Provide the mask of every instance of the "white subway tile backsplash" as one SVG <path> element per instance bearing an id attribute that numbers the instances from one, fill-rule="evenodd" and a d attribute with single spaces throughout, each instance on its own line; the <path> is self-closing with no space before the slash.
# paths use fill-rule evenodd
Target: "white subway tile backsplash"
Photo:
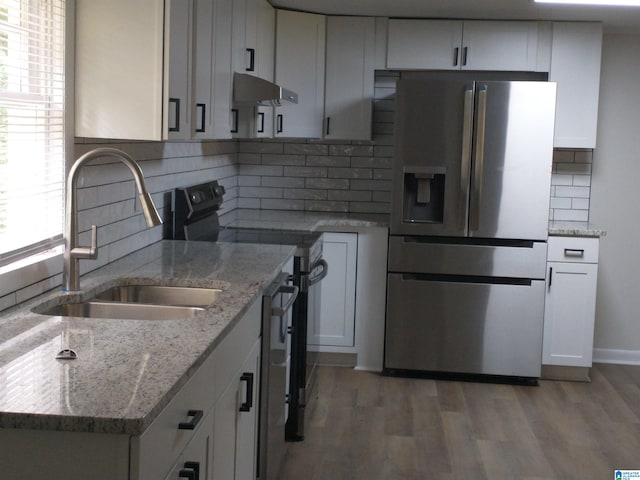
<path id="1" fill-rule="evenodd" d="M 559 149 L 554 151 L 552 182 L 550 204 L 550 220 L 585 222 L 589 221 L 589 206 L 593 150 L 577 150 Z"/>
<path id="2" fill-rule="evenodd" d="M 560 197 L 583 198 L 590 198 L 590 188 L 588 187 L 561 186 L 556 186 L 555 191 L 555 196 Z"/>
<path id="3" fill-rule="evenodd" d="M 588 210 L 572 210 L 558 209 L 554 209 L 554 216 L 553 220 L 558 221 L 569 221 L 584 222 L 588 222 L 589 218 L 589 214 Z"/>
<path id="4" fill-rule="evenodd" d="M 348 190 L 350 187 L 350 183 L 348 179 L 322 178 L 305 178 L 305 184 L 307 188 L 324 188 L 330 190 Z"/>
<path id="5" fill-rule="evenodd" d="M 571 198 L 567 198 L 551 197 L 550 202 L 550 208 L 553 209 L 571 209 L 572 207 L 572 200 Z"/>
<path id="6" fill-rule="evenodd" d="M 298 177 L 262 177 L 261 185 L 264 187 L 272 187 L 295 188 L 305 188 L 305 179 Z"/>
<path id="7" fill-rule="evenodd" d="M 327 190 L 312 189 L 306 188 L 301 189 L 284 189 L 283 194 L 283 198 L 288 199 L 318 200 L 327 200 Z"/>

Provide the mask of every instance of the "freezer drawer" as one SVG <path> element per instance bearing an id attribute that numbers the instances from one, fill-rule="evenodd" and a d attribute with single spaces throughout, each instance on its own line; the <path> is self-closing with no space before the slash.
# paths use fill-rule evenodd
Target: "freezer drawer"
<path id="1" fill-rule="evenodd" d="M 388 274 L 387 316 L 385 338 L 385 369 L 394 369 L 500 375 L 524 377 L 539 377 L 541 366 L 544 297 L 545 281 L 533 280 L 530 285 L 448 282 L 410 274 Z"/>
<path id="2" fill-rule="evenodd" d="M 403 272 L 458 275 L 545 279 L 546 270 L 547 244 L 543 242 L 521 242 L 509 245 L 490 245 L 463 243 L 436 243 L 420 237 L 391 236 L 389 247 L 389 263 L 388 268 L 390 272 Z"/>

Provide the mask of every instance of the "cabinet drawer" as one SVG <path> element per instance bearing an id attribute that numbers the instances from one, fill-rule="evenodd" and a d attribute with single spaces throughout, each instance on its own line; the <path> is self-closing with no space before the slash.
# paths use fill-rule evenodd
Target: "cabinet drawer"
<path id="1" fill-rule="evenodd" d="M 131 478 L 138 480 L 154 480 L 165 477 L 167 473 L 175 463 L 180 454 L 198 431 L 199 425 L 212 407 L 214 400 L 214 365 L 215 355 L 211 355 L 187 383 L 170 402 L 141 436 L 132 438 L 132 459 L 139 459 L 131 467 Z M 191 429 L 184 427 L 180 428 L 180 423 L 193 423 L 195 428 Z"/>
<path id="2" fill-rule="evenodd" d="M 595 237 L 557 237 L 551 236 L 548 240 L 548 261 L 566 262 L 575 263 L 598 263 L 598 257 L 599 239 Z"/>

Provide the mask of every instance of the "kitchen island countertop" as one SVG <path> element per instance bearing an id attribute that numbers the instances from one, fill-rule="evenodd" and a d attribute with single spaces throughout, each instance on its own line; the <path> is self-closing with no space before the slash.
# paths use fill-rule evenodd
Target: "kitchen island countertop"
<path id="1" fill-rule="evenodd" d="M 49 293 L 0 314 L 0 427 L 110 433 L 134 435 L 142 433 L 182 387 L 281 270 L 296 249 L 288 246 L 169 241 L 160 241 L 81 277 L 82 294 L 66 294 L 60 291 Z M 53 306 L 71 299 L 83 300 L 104 289 L 125 283 L 195 286 L 221 289 L 216 302 L 191 320 L 125 320 L 48 316 L 32 313 L 32 308 Z M 61 349 L 73 349 L 78 355 L 76 360 L 56 360 L 55 356 Z"/>

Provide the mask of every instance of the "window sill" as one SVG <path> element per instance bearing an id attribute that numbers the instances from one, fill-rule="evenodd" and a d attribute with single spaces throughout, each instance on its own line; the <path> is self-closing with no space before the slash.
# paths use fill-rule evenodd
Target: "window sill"
<path id="1" fill-rule="evenodd" d="M 0 268 L 0 298 L 15 293 L 15 304 L 20 303 L 47 291 L 61 284 L 62 263 L 64 246 L 61 245 L 46 251 L 15 262 Z"/>

